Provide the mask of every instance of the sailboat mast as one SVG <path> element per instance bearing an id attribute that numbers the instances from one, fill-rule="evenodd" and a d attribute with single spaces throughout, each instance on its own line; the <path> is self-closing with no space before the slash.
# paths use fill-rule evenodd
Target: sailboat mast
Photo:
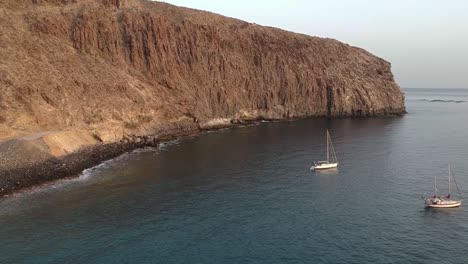
<path id="1" fill-rule="evenodd" d="M 329 137 L 329 132 L 327 129 L 327 163 L 329 163 L 329 141 L 330 135 Z"/>
<path id="2" fill-rule="evenodd" d="M 437 196 L 437 175 L 435 175 L 434 188 L 434 196 Z"/>
<path id="3" fill-rule="evenodd" d="M 338 161 L 336 155 L 335 149 L 332 142 L 331 137 L 330 138 L 330 143 L 332 151 L 334 161 L 332 162 L 337 163 Z"/>
<path id="4" fill-rule="evenodd" d="M 451 191 L 450 189 L 451 183 L 450 179 L 451 181 L 451 167 L 449 163 L 448 167 L 449 169 L 448 188 L 448 195 L 450 195 L 450 191 Z"/>

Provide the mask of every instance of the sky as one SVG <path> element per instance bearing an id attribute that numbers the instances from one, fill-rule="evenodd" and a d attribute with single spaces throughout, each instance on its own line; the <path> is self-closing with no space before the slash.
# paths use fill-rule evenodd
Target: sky
<path id="1" fill-rule="evenodd" d="M 168 3 L 212 12 L 258 24 L 276 27 L 295 32 L 316 36 L 333 38 L 349 44 L 363 48 L 392 63 L 392 70 L 399 85 L 405 88 L 468 88 L 468 1 L 462 0 L 394 0 L 390 1 L 376 0 L 258 0 L 163 0 Z"/>

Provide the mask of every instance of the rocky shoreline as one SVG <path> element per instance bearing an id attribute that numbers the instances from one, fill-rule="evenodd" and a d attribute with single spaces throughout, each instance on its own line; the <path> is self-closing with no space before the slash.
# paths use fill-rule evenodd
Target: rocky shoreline
<path id="1" fill-rule="evenodd" d="M 137 149 L 148 147 L 157 147 L 162 143 L 174 140 L 187 138 L 199 135 L 203 133 L 227 128 L 231 128 L 257 124 L 262 121 L 244 121 L 227 125 L 220 125 L 209 129 L 187 130 L 160 136 L 138 136 L 126 138 L 118 142 L 97 144 L 80 149 L 68 155 L 61 157 L 51 157 L 44 160 L 39 159 L 31 162 L 26 166 L 19 166 L 15 168 L 9 168 L 11 164 L 6 164 L 2 163 L 0 169 L 0 198 L 5 197 L 22 190 L 62 179 L 76 177 L 85 170 L 101 163 Z M 0 148 L 0 156 L 9 154 Z M 26 149 L 18 151 L 29 151 Z"/>
<path id="2" fill-rule="evenodd" d="M 235 128 L 252 125 L 257 125 L 263 122 L 283 122 L 299 120 L 305 118 L 296 118 L 292 119 L 270 120 L 265 119 L 249 121 L 243 121 L 233 122 L 229 124 L 214 126 L 208 129 L 188 130 L 183 130 L 179 132 L 160 136 L 140 136 L 127 138 L 118 142 L 110 143 L 103 143 L 83 148 L 62 157 L 52 157 L 45 160 L 40 160 L 29 165 L 12 169 L 8 169 L 5 165 L 0 168 L 0 198 L 8 196 L 19 191 L 62 179 L 76 177 L 85 170 L 98 165 L 101 163 L 137 149 L 148 147 L 156 147 L 163 143 L 173 140 L 187 138 L 197 136 L 203 133 L 229 128 Z M 8 155 L 8 153 L 2 152 L 0 155 Z M 403 114 L 394 114 L 388 116 L 404 115 Z"/>
<path id="3" fill-rule="evenodd" d="M 157 145 L 157 143 L 145 142 L 138 143 L 134 142 L 126 143 L 121 142 L 117 143 L 104 144 L 90 147 L 80 150 L 75 153 L 59 158 L 53 157 L 41 162 L 37 162 L 31 165 L 24 167 L 6 170 L 2 168 L 0 171 L 0 198 L 20 190 L 56 180 L 74 176 L 86 169 L 97 165 L 102 162 L 116 157 L 124 153 L 140 147 L 151 146 Z"/>

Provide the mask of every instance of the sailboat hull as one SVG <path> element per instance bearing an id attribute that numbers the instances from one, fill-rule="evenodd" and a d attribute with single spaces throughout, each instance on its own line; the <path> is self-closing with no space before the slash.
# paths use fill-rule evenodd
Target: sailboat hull
<path id="1" fill-rule="evenodd" d="M 325 163 L 323 164 L 314 165 L 309 169 L 314 170 L 323 170 L 328 169 L 337 168 L 338 164 L 339 163 Z"/>
<path id="2" fill-rule="evenodd" d="M 433 199 L 426 199 L 426 207 L 433 208 L 453 208 L 461 206 L 462 202 L 461 200 L 443 200 L 437 203 L 435 203 L 431 200 Z"/>

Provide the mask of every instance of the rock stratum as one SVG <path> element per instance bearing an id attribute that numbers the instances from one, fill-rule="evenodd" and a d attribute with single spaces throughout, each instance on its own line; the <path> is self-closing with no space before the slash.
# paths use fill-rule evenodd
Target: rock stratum
<path id="1" fill-rule="evenodd" d="M 178 7 L 163 3 L 138 0 L 0 0 L 0 141 L 0 195 L 35 184 L 72 174 L 101 160 L 136 147 L 156 144 L 161 140 L 194 133 L 198 131 L 262 120 L 276 120 L 313 117 L 327 117 L 399 115 L 405 112 L 404 94 L 394 80 L 390 63 L 363 50 L 332 39 L 318 38 L 254 24 L 202 11 Z"/>

